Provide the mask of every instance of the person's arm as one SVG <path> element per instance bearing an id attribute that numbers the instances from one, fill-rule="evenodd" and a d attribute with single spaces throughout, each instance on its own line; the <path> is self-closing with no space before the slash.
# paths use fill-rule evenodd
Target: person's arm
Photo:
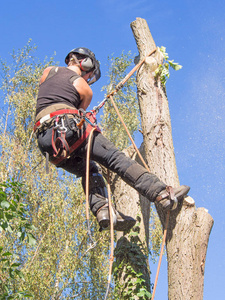
<path id="1" fill-rule="evenodd" d="M 89 105 L 90 105 L 92 98 L 93 94 L 92 90 L 85 80 L 81 77 L 77 79 L 76 79 L 73 84 L 76 89 L 80 95 L 81 103 L 79 107 L 85 110 L 86 110 Z"/>

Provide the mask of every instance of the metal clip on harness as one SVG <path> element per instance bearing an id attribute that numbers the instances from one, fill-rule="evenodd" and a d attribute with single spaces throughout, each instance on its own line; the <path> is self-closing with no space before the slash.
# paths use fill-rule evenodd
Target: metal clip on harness
<path id="1" fill-rule="evenodd" d="M 62 156 L 66 158 L 69 157 L 70 152 L 70 148 L 66 140 L 66 135 L 67 129 L 65 126 L 63 116 L 56 116 L 55 125 L 53 128 L 52 133 L 52 146 L 55 153 L 54 152 L 53 156 L 56 157 Z M 61 136 L 55 139 L 55 135 L 56 129 Z M 58 123 L 61 122 L 61 125 Z"/>
<path id="2" fill-rule="evenodd" d="M 65 126 L 63 117 L 59 116 L 57 116 L 55 121 L 55 125 L 54 129 L 56 130 L 56 128 L 58 132 L 61 133 L 65 133 L 67 132 L 67 128 Z M 62 125 L 60 126 L 58 122 L 59 122 L 60 119 Z"/>

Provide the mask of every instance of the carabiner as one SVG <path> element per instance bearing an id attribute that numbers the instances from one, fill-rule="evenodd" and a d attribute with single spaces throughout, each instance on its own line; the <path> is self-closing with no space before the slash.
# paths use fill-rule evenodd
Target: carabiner
<path id="1" fill-rule="evenodd" d="M 59 133 L 63 133 L 67 132 L 67 127 L 65 127 L 64 120 L 62 117 L 58 116 L 57 116 L 55 120 L 55 125 L 54 129 L 58 131 Z M 61 120 L 61 126 L 59 123 Z"/>
<path id="2" fill-rule="evenodd" d="M 59 133 L 63 133 L 67 132 L 67 127 L 65 127 L 64 120 L 65 119 L 61 118 L 61 122 L 62 126 L 59 126 L 57 129 L 57 130 Z"/>

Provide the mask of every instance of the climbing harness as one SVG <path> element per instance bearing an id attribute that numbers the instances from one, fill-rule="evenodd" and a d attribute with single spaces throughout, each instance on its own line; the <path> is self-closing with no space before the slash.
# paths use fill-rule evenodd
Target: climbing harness
<path id="1" fill-rule="evenodd" d="M 69 158 L 72 153 L 87 139 L 93 128 L 100 132 L 98 125 L 97 127 L 96 115 L 96 111 L 85 111 L 82 109 L 62 109 L 51 113 L 41 118 L 35 125 L 33 131 L 35 132 L 40 130 L 44 127 L 52 126 L 52 122 L 48 121 L 52 119 L 54 124 L 52 132 L 52 145 L 54 152 L 53 157 L 51 157 L 51 163 L 58 165 L 67 158 Z M 67 127 L 72 130 L 81 132 L 81 137 L 71 145 L 68 144 L 66 137 Z M 71 118 L 72 118 L 75 126 L 71 127 L 70 122 Z M 55 138 L 56 134 L 60 134 L 61 135 Z M 87 126 L 83 126 L 85 122 Z M 46 162 L 48 158 L 46 155 Z"/>
<path id="2" fill-rule="evenodd" d="M 57 115 L 55 122 L 55 126 L 53 127 L 52 134 L 52 146 L 55 153 L 52 155 L 55 157 L 61 157 L 59 156 L 65 157 L 65 158 L 69 156 L 70 150 L 70 148 L 66 140 L 66 136 L 67 128 L 64 123 L 64 119 Z M 54 137 L 57 130 L 58 134 L 59 132 L 61 136 L 54 139 Z M 61 121 L 61 124 L 58 122 Z"/>

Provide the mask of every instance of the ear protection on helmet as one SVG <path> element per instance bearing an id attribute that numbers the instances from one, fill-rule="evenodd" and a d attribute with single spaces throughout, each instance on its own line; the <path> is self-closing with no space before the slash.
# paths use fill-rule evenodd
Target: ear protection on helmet
<path id="1" fill-rule="evenodd" d="M 94 68 L 95 66 L 91 58 L 87 57 L 85 58 L 80 62 L 80 66 L 81 70 L 87 72 Z"/>
<path id="2" fill-rule="evenodd" d="M 101 76 L 100 65 L 99 61 L 95 58 L 95 54 L 90 50 L 88 48 L 80 47 L 81 48 L 76 48 L 71 50 L 67 55 L 65 59 L 65 62 L 68 66 L 69 60 L 69 54 L 72 53 L 77 53 L 86 57 L 80 61 L 80 67 L 83 72 L 87 72 L 92 71 L 92 75 L 91 78 L 89 78 L 87 83 L 90 85 L 97 81 Z"/>

